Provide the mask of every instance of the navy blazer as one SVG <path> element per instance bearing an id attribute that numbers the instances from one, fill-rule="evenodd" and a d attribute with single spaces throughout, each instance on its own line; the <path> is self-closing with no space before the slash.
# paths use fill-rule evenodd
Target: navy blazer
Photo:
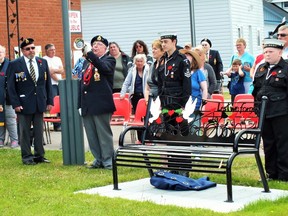
<path id="1" fill-rule="evenodd" d="M 223 70 L 223 65 L 222 60 L 218 51 L 216 50 L 210 50 L 209 53 L 209 60 L 208 62 L 212 67 L 215 73 L 216 79 L 219 80 L 221 79 L 220 71 L 221 73 Z"/>
<path id="2" fill-rule="evenodd" d="M 49 69 L 48 65 L 46 60 L 42 58 L 36 57 L 36 61 L 38 66 L 39 76 L 36 85 L 30 76 L 25 60 L 23 56 L 10 62 L 7 71 L 7 84 L 8 92 L 11 104 L 13 108 L 21 106 L 23 107 L 22 114 L 27 114 L 42 113 L 46 111 L 48 105 L 53 105 L 52 87 Z"/>
<path id="3" fill-rule="evenodd" d="M 108 113 L 112 113 L 116 110 L 115 107 L 112 94 L 114 74 L 116 62 L 115 58 L 111 56 L 105 55 L 100 58 L 95 55 L 91 50 L 87 55 L 86 59 L 83 65 L 83 73 L 82 79 L 80 82 L 80 87 L 78 101 L 78 108 L 82 108 L 81 109 L 82 116 L 89 115 L 98 115 Z M 83 80 L 85 75 L 85 71 L 86 71 L 90 64 L 90 62 L 93 66 L 93 74 L 89 83 L 84 84 Z M 97 69 L 99 75 L 94 73 Z"/>

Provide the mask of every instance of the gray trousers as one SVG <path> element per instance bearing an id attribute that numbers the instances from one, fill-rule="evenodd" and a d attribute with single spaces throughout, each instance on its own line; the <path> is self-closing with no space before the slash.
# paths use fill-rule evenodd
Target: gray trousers
<path id="1" fill-rule="evenodd" d="M 7 129 L 9 134 L 10 140 L 11 142 L 16 141 L 18 144 L 18 139 L 17 126 L 15 110 L 13 109 L 12 105 L 5 105 L 5 125 L 4 127 L 0 127 L 0 140 L 5 141 L 6 129 Z"/>
<path id="2" fill-rule="evenodd" d="M 92 164 L 95 166 L 112 167 L 112 159 L 114 150 L 113 145 L 113 135 L 110 124 L 112 113 L 106 113 L 108 114 L 94 115 L 89 115 L 83 116 L 83 122 L 85 129 L 89 145 L 91 152 L 95 159 Z"/>
<path id="3" fill-rule="evenodd" d="M 44 152 L 43 141 L 43 113 L 37 113 L 29 115 L 17 114 L 19 125 L 20 139 L 20 143 L 22 159 L 23 162 L 35 158 L 39 158 L 44 157 L 45 151 Z M 34 156 L 31 151 L 30 134 L 31 125 L 33 125 L 34 150 Z"/>

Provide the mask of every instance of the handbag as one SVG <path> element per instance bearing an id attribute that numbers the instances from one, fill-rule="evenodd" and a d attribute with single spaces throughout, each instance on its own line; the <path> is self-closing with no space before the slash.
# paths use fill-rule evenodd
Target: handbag
<path id="1" fill-rule="evenodd" d="M 168 190 L 174 190 L 178 191 L 189 190 L 194 190 L 198 191 L 206 189 L 211 187 L 215 187 L 217 185 L 216 183 L 209 180 L 209 177 L 206 176 L 198 179 L 194 179 L 180 175 L 174 174 L 167 172 L 161 171 L 157 171 L 159 172 L 154 172 L 154 176 L 151 177 L 150 181 L 151 185 L 159 189 Z"/>

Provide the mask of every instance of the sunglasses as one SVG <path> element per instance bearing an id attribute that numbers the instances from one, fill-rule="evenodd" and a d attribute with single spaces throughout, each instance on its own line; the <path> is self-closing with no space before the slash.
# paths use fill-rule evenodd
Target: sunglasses
<path id="1" fill-rule="evenodd" d="M 34 50 L 36 48 L 34 47 L 28 47 L 23 49 L 26 51 Z"/>
<path id="2" fill-rule="evenodd" d="M 281 36 L 279 37 L 284 37 L 288 36 L 288 34 L 277 34 L 277 37 Z"/>

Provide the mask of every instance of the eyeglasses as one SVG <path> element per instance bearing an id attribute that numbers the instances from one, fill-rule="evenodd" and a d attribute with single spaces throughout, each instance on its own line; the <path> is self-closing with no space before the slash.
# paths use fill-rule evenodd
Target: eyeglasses
<path id="1" fill-rule="evenodd" d="M 277 37 L 284 37 L 288 36 L 288 34 L 283 34 L 285 33 L 281 34 L 277 34 Z"/>
<path id="2" fill-rule="evenodd" d="M 26 51 L 34 50 L 36 48 L 34 47 L 28 47 L 23 49 Z"/>

